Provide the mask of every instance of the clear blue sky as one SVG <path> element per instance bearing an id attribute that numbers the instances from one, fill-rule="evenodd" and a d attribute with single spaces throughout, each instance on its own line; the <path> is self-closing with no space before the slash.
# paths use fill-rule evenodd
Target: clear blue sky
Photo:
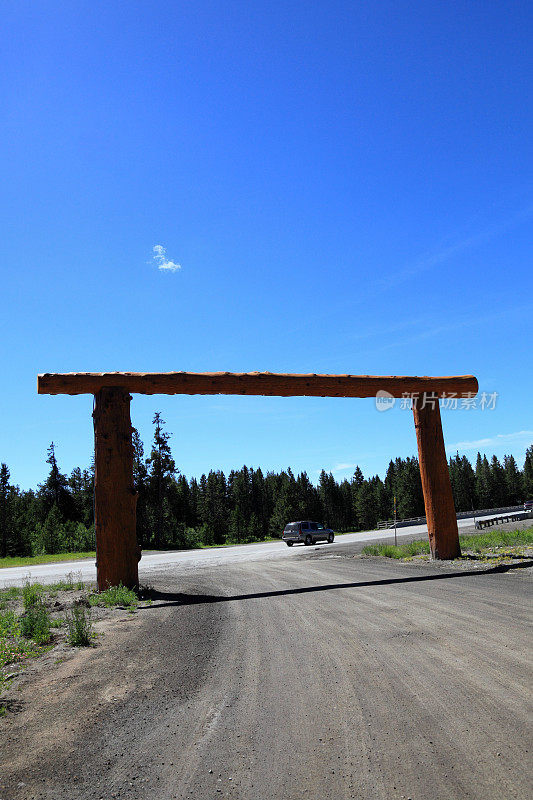
<path id="1" fill-rule="evenodd" d="M 263 2 L 65 2 L 22 0 L 3 5 L 0 59 L 2 102 L 0 199 L 2 292 L 0 460 L 9 463 L 13 480 L 26 489 L 46 477 L 46 448 L 53 439 L 62 470 L 89 463 L 92 444 L 92 397 L 36 396 L 38 372 L 94 371 L 251 370 L 369 374 L 476 374 L 482 390 L 499 393 L 495 410 L 443 411 L 446 443 L 473 458 L 477 450 L 522 456 L 533 439 L 531 358 L 533 181 L 532 134 L 533 6 L 526 2 Z M 148 444 L 155 409 L 167 420 L 177 465 L 187 475 L 247 465 L 306 470 L 314 481 L 322 467 L 344 478 L 358 462 L 366 474 L 383 473 L 391 457 L 416 453 L 411 412 L 398 408 L 379 414 L 372 400 L 134 396 L 131 418 Z"/>

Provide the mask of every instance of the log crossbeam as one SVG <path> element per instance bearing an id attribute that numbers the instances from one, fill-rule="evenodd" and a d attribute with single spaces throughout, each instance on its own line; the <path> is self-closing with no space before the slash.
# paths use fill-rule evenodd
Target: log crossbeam
<path id="1" fill-rule="evenodd" d="M 97 548 L 97 581 L 100 590 L 120 583 L 132 587 L 138 585 L 138 568 L 139 550 L 136 543 L 136 498 L 133 486 L 133 460 L 130 413 L 130 393 L 202 395 L 228 394 L 237 395 L 343 397 L 374 397 L 382 391 L 396 398 L 412 396 L 423 400 L 413 406 L 421 475 L 431 551 L 434 559 L 456 558 L 460 553 L 457 523 L 445 451 L 438 398 L 472 396 L 478 392 L 478 381 L 472 375 L 435 377 L 403 376 L 376 376 L 261 373 L 196 373 L 186 372 L 152 373 L 114 372 L 109 373 L 47 373 L 38 375 L 38 394 L 90 394 L 95 396 L 94 422 L 95 438 L 95 525 Z"/>
<path id="2" fill-rule="evenodd" d="M 410 394 L 435 394 L 440 397 L 458 396 L 477 393 L 478 387 L 476 378 L 470 375 L 437 377 L 300 374 L 288 374 L 261 372 L 241 373 L 218 372 L 214 373 L 173 372 L 158 373 L 113 372 L 109 373 L 46 373 L 38 376 L 38 394 L 65 394 L 74 395 L 86 393 L 95 394 L 104 388 L 121 388 L 130 393 L 151 394 L 201 394 L 208 395 L 219 394 L 285 396 L 375 397 L 378 391 L 384 391 L 397 398 Z"/>

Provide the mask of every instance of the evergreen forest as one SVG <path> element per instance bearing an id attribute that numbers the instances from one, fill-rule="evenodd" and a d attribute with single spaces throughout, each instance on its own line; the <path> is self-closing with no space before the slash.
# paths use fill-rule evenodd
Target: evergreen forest
<path id="1" fill-rule="evenodd" d="M 391 459 L 383 480 L 378 474 L 367 478 L 357 466 L 351 478 L 338 481 L 331 472 L 321 471 L 316 486 L 304 471 L 295 476 L 290 468 L 277 473 L 245 466 L 226 475 L 220 470 L 213 470 L 197 479 L 181 474 L 172 455 L 169 433 L 160 414 L 156 413 L 153 420 L 154 432 L 149 455 L 145 455 L 144 447 L 137 430 L 133 431 L 134 467 L 134 487 L 137 493 L 137 537 L 142 548 L 159 549 L 184 548 L 258 541 L 280 537 L 286 522 L 302 519 L 320 520 L 338 532 L 375 529 L 379 520 L 392 519 L 395 497 L 398 520 L 424 516 L 424 505 L 417 457 Z M 45 481 L 34 490 L 23 491 L 13 483 L 8 464 L 0 465 L 0 557 L 94 551 L 94 518 L 93 507 L 94 463 L 85 468 L 75 467 L 68 477 L 60 468 L 53 441 L 47 451 L 48 474 Z M 528 449 L 521 469 L 512 455 L 505 455 L 502 463 L 497 457 L 478 454 L 474 465 L 458 453 L 448 461 L 456 509 L 458 512 L 518 505 L 533 498 L 533 444 Z"/>

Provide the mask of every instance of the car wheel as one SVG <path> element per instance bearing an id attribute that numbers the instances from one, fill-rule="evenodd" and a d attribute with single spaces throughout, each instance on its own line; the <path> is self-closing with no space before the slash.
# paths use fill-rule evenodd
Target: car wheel
<path id="1" fill-rule="evenodd" d="M 328 536 L 328 543 L 333 543 L 334 539 L 334 534 L 332 533 L 331 532 Z"/>
<path id="2" fill-rule="evenodd" d="M 286 543 L 288 547 L 292 547 L 293 546 L 293 542 L 291 541 L 287 541 Z"/>
<path id="3" fill-rule="evenodd" d="M 308 545 L 306 546 L 312 545 L 313 541 L 311 535 L 309 534 L 307 534 L 305 538 L 305 545 Z"/>

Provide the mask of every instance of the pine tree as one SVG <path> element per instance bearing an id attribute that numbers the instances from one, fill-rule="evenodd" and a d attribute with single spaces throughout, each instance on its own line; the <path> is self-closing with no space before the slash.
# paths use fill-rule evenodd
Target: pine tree
<path id="1" fill-rule="evenodd" d="M 186 477 L 180 474 L 176 479 L 172 481 L 170 495 L 172 509 L 175 520 L 188 528 L 193 527 L 196 522 L 195 515 L 191 507 L 192 497 L 191 489 Z"/>
<path id="2" fill-rule="evenodd" d="M 340 524 L 337 529 L 344 532 L 354 528 L 354 518 L 357 519 L 353 512 L 352 497 L 352 489 L 351 484 L 346 478 L 338 485 L 339 511 L 339 518 Z"/>
<path id="3" fill-rule="evenodd" d="M 286 525 L 291 521 L 295 521 L 296 513 L 289 500 L 287 489 L 284 487 L 276 499 L 272 515 L 269 524 L 269 535 L 274 538 L 280 538 Z"/>
<path id="4" fill-rule="evenodd" d="M 458 451 L 455 457 L 450 458 L 449 467 L 450 477 L 455 507 L 456 511 L 468 511 L 475 507 L 475 475 L 469 460 L 464 456 L 460 457 Z"/>
<path id="5" fill-rule="evenodd" d="M 515 458 L 511 455 L 504 455 L 504 474 L 506 493 L 506 498 L 505 503 L 509 505 L 518 505 L 522 502 L 523 494 L 523 485 L 522 476 L 518 468 Z"/>
<path id="6" fill-rule="evenodd" d="M 10 502 L 11 518 L 12 523 L 10 541 L 8 547 L 8 555 L 15 556 L 27 556 L 33 554 L 32 545 L 32 534 L 39 523 L 41 506 L 40 502 L 33 491 L 20 492 L 19 488 L 12 486 Z"/>
<path id="7" fill-rule="evenodd" d="M 523 473 L 523 485 L 524 499 L 525 501 L 533 499 L 533 444 L 526 451 Z"/>
<path id="8" fill-rule="evenodd" d="M 375 529 L 378 518 L 375 493 L 374 488 L 371 481 L 365 480 L 358 489 L 357 498 L 357 515 L 360 527 L 364 530 L 370 530 Z"/>
<path id="9" fill-rule="evenodd" d="M 269 536 L 276 538 L 280 538 L 287 523 L 298 520 L 298 505 L 296 487 L 296 482 L 293 474 L 290 468 L 286 472 L 282 471 L 277 477 L 276 484 L 274 491 L 274 505 L 271 517 L 269 523 Z"/>
<path id="10" fill-rule="evenodd" d="M 364 481 L 364 476 L 362 471 L 359 466 L 356 466 L 352 479 L 352 484 L 358 487 L 362 485 Z"/>
<path id="11" fill-rule="evenodd" d="M 198 482 L 195 478 L 192 478 L 189 483 L 190 496 L 189 507 L 190 518 L 187 524 L 194 528 L 199 527 L 200 523 L 199 507 L 200 505 L 200 490 Z"/>
<path id="12" fill-rule="evenodd" d="M 42 551 L 47 554 L 55 554 L 65 551 L 65 532 L 63 524 L 64 520 L 63 515 L 55 503 L 50 510 L 42 527 L 42 542 L 43 546 Z"/>
<path id="13" fill-rule="evenodd" d="M 377 521 L 389 519 L 391 515 L 391 507 L 390 496 L 383 482 L 380 477 L 376 475 L 372 480 L 376 505 Z"/>
<path id="14" fill-rule="evenodd" d="M 425 511 L 418 459 L 414 457 L 409 457 L 404 460 L 400 459 L 396 459 L 396 486 L 398 517 L 401 519 L 406 519 L 418 517 L 424 515 Z"/>
<path id="15" fill-rule="evenodd" d="M 313 520 L 320 521 L 321 513 L 321 507 L 319 494 L 317 490 L 311 482 L 306 472 L 301 472 L 296 479 L 296 507 L 295 516 L 301 520 Z"/>
<path id="16" fill-rule="evenodd" d="M 207 477 L 203 474 L 200 483 L 200 514 L 204 532 L 205 544 L 224 544 L 227 539 L 229 519 L 226 479 L 223 472 L 211 470 Z"/>
<path id="17" fill-rule="evenodd" d="M 389 463 L 384 482 L 385 486 L 391 497 L 393 497 L 396 493 L 397 466 L 392 459 Z"/>
<path id="18" fill-rule="evenodd" d="M 145 461 L 148 468 L 147 490 L 149 507 L 148 514 L 153 521 L 153 542 L 155 549 L 159 548 L 172 537 L 172 520 L 169 511 L 169 492 L 171 480 L 177 471 L 171 452 L 169 442 L 170 434 L 163 429 L 165 422 L 162 418 L 160 413 L 156 412 L 152 422 L 155 427 L 153 444 L 150 457 Z"/>
<path id="19" fill-rule="evenodd" d="M 491 484 L 490 467 L 486 455 L 482 456 L 478 451 L 476 462 L 475 479 L 476 494 L 478 509 L 487 509 L 491 508 Z"/>
<path id="20" fill-rule="evenodd" d="M 259 538 L 264 539 L 268 534 L 268 525 L 269 515 L 265 479 L 260 468 L 251 471 L 251 478 L 252 500 L 253 513 L 257 516 L 260 530 Z"/>
<path id="21" fill-rule="evenodd" d="M 506 494 L 506 488 L 505 473 L 503 468 L 496 455 L 493 455 L 490 466 L 489 475 L 490 496 L 491 502 L 491 507 L 496 508 L 505 506 L 507 501 Z"/>
<path id="22" fill-rule="evenodd" d="M 2 463 L 0 467 L 0 557 L 4 558 L 8 555 L 8 550 L 12 535 L 11 491 L 11 487 L 9 481 L 11 475 L 6 463 Z"/>
<path id="23" fill-rule="evenodd" d="M 320 474 L 319 481 L 318 490 L 322 508 L 322 519 L 325 525 L 338 529 L 342 524 L 342 519 L 339 518 L 339 498 L 338 487 L 331 472 L 327 473 L 323 469 Z"/>
<path id="24" fill-rule="evenodd" d="M 230 509 L 229 531 L 230 537 L 233 541 L 239 542 L 247 540 L 249 523 L 253 510 L 252 486 L 250 470 L 244 465 L 240 471 L 231 471 L 227 482 L 228 505 Z"/>
<path id="25" fill-rule="evenodd" d="M 351 499 L 352 521 L 352 526 L 357 530 L 363 527 L 358 515 L 358 497 L 360 489 L 364 482 L 364 476 L 362 471 L 359 466 L 356 466 L 351 483 Z"/>
<path id="26" fill-rule="evenodd" d="M 67 478 L 60 470 L 57 461 L 55 451 L 56 447 L 53 441 L 47 451 L 47 456 L 46 463 L 50 465 L 50 471 L 46 480 L 43 484 L 39 485 L 39 496 L 41 503 L 41 520 L 45 521 L 54 504 L 56 506 L 60 516 L 63 520 L 71 518 L 75 512 L 69 487 Z"/>
<path id="27" fill-rule="evenodd" d="M 137 428 L 132 428 L 133 466 L 133 485 L 137 494 L 136 515 L 136 524 L 137 542 L 142 548 L 149 539 L 148 498 L 148 474 L 147 463 L 144 458 L 144 447 Z"/>
<path id="28" fill-rule="evenodd" d="M 94 523 L 94 473 L 89 470 L 76 467 L 72 471 L 68 481 L 71 497 L 70 507 L 71 511 L 69 515 L 72 520 L 83 523 L 84 526 L 89 527 Z"/>

